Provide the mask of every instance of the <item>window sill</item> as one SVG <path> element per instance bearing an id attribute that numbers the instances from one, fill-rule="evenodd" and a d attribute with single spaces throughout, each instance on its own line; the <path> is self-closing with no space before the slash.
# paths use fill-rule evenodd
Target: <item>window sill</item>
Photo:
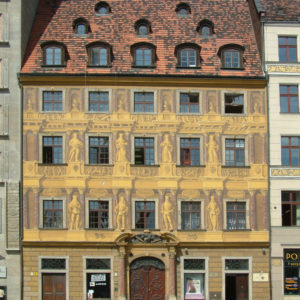
<path id="1" fill-rule="evenodd" d="M 249 232 L 253 230 L 250 229 L 223 229 L 223 232 L 246 232 L 244 231 Z"/>
<path id="2" fill-rule="evenodd" d="M 46 230 L 44 231 L 53 230 L 68 230 L 68 228 L 54 228 L 56 227 L 49 228 L 39 227 L 39 230 Z"/>
<path id="3" fill-rule="evenodd" d="M 132 68 L 143 69 L 143 68 L 146 69 L 153 69 L 157 67 L 155 65 L 151 66 L 140 66 L 132 65 Z"/>
<path id="4" fill-rule="evenodd" d="M 222 165 L 222 168 L 249 168 L 250 170 L 251 166 L 246 166 L 248 165 L 242 166 L 232 166 Z"/>
<path id="5" fill-rule="evenodd" d="M 205 232 L 208 230 L 204 229 L 179 229 L 176 231 L 183 232 Z"/>
<path id="6" fill-rule="evenodd" d="M 58 68 L 60 69 L 66 67 L 66 65 L 48 65 L 42 64 L 41 67 L 46 68 L 55 68 L 53 69 Z"/>
<path id="7" fill-rule="evenodd" d="M 51 163 L 53 164 L 49 163 L 38 163 L 38 166 L 66 166 L 69 164 L 65 163 L 60 163 L 59 164 Z"/>
<path id="8" fill-rule="evenodd" d="M 290 115 L 294 114 L 295 115 L 299 115 L 300 113 L 300 112 L 280 112 L 280 114 L 286 115 Z"/>
<path id="9" fill-rule="evenodd" d="M 3 46 L 9 46 L 9 41 L 7 40 L 2 40 L 1 42 L 0 40 L 0 45 Z"/>
<path id="10" fill-rule="evenodd" d="M 131 228 L 132 231 L 144 232 L 147 231 L 146 233 L 148 233 L 148 230 L 151 234 L 152 231 L 160 231 L 160 229 L 150 228 Z"/>
<path id="11" fill-rule="evenodd" d="M 85 164 L 85 166 L 89 166 L 93 167 L 97 166 L 102 167 L 102 166 L 107 167 L 112 167 L 115 165 L 113 164 Z"/>
<path id="12" fill-rule="evenodd" d="M 157 112 L 132 112 L 132 114 L 137 115 L 150 115 L 148 114 L 153 115 L 157 115 Z"/>
<path id="13" fill-rule="evenodd" d="M 181 112 L 178 112 L 177 115 L 180 116 L 202 116 L 203 114 L 199 112 L 183 112 L 185 113 Z"/>
<path id="14" fill-rule="evenodd" d="M 194 168 L 201 167 L 202 168 L 207 166 L 205 165 L 176 165 L 176 167 L 182 168 L 189 167 Z"/>
<path id="15" fill-rule="evenodd" d="M 50 113 L 53 114 L 62 114 L 66 112 L 64 111 L 47 111 L 43 110 L 39 112 L 42 114 Z"/>
<path id="16" fill-rule="evenodd" d="M 81 34 L 75 33 L 75 35 L 74 33 L 75 37 L 82 38 L 87 38 L 88 36 L 88 34 Z"/>
<path id="17" fill-rule="evenodd" d="M 226 112 L 222 113 L 222 116 L 233 117 L 247 117 L 248 115 L 244 113 L 224 113 Z"/>
<path id="18" fill-rule="evenodd" d="M 112 65 L 87 65 L 88 68 L 112 68 Z"/>
<path id="19" fill-rule="evenodd" d="M 109 13 L 105 14 L 96 13 L 96 16 L 102 16 L 100 17 L 106 16 L 110 16 L 110 14 Z"/>
<path id="20" fill-rule="evenodd" d="M 111 114 L 111 112 L 109 111 L 87 111 L 84 113 L 93 114 L 93 113 L 96 114 Z"/>
<path id="21" fill-rule="evenodd" d="M 156 168 L 161 166 L 159 165 L 144 165 L 140 164 L 142 165 L 136 164 L 130 164 L 131 167 L 155 167 Z"/>
<path id="22" fill-rule="evenodd" d="M 243 71 L 246 69 L 244 67 L 238 68 L 231 68 L 221 67 L 221 70 L 226 70 L 233 71 L 237 70 L 235 71 Z"/>
<path id="23" fill-rule="evenodd" d="M 112 228 L 84 228 L 84 230 L 91 231 L 113 231 L 116 229 Z"/>
<path id="24" fill-rule="evenodd" d="M 199 66 L 192 67 L 188 67 L 176 66 L 176 69 L 185 69 L 183 70 L 189 69 L 193 69 L 191 70 L 197 69 L 201 69 L 201 67 Z"/>

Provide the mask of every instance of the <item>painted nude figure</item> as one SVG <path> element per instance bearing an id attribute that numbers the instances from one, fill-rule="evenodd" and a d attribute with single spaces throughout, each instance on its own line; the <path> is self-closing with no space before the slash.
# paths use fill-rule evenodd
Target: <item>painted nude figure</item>
<path id="1" fill-rule="evenodd" d="M 124 195 L 120 195 L 119 197 L 119 201 L 115 208 L 116 220 L 116 225 L 117 229 L 122 230 L 124 230 L 125 229 L 127 213 L 128 213 L 128 208 L 125 199 Z"/>
<path id="2" fill-rule="evenodd" d="M 77 132 L 74 132 L 71 139 L 69 143 L 70 149 L 71 149 L 69 155 L 69 161 L 78 162 L 79 160 L 79 156 L 81 148 L 82 150 L 83 144 L 80 140 L 79 140 L 77 136 Z"/>
<path id="3" fill-rule="evenodd" d="M 169 140 L 169 134 L 165 134 L 163 142 L 159 145 L 162 147 L 162 162 L 165 163 L 171 163 L 172 161 L 172 153 L 173 147 Z"/>
<path id="4" fill-rule="evenodd" d="M 212 227 L 210 227 L 212 231 L 216 231 L 218 226 L 218 220 L 220 211 L 217 203 L 215 200 L 215 196 L 213 195 L 212 194 L 211 199 L 209 204 L 207 207 L 208 214 L 211 226 Z"/>
<path id="5" fill-rule="evenodd" d="M 118 138 L 116 142 L 116 162 L 121 163 L 126 162 L 127 160 L 126 153 L 126 149 L 127 143 L 124 138 L 124 133 L 120 133 Z"/>
<path id="6" fill-rule="evenodd" d="M 173 225 L 171 216 L 174 210 L 174 208 L 172 202 L 170 201 L 170 197 L 171 196 L 167 195 L 165 196 L 165 200 L 162 206 L 161 212 L 163 217 L 163 222 L 166 229 L 167 230 L 173 230 Z"/>
<path id="7" fill-rule="evenodd" d="M 69 205 L 68 208 L 68 210 L 70 218 L 69 217 L 70 223 L 70 229 L 73 230 L 77 230 L 79 229 L 80 221 L 80 214 L 81 206 L 76 195 L 73 195 L 72 200 Z"/>
<path id="8" fill-rule="evenodd" d="M 218 161 L 218 156 L 217 151 L 219 150 L 219 146 L 216 142 L 213 135 L 210 135 L 209 138 L 209 142 L 205 144 L 208 148 L 208 162 L 213 163 L 217 163 Z"/>

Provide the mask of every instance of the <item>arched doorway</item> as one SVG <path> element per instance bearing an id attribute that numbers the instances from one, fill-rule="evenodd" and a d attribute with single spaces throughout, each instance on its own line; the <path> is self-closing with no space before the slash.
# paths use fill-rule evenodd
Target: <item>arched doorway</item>
<path id="1" fill-rule="evenodd" d="M 151 257 L 143 257 L 135 260 L 131 263 L 130 268 L 130 300 L 165 300 L 165 267 L 163 262 L 158 259 Z"/>

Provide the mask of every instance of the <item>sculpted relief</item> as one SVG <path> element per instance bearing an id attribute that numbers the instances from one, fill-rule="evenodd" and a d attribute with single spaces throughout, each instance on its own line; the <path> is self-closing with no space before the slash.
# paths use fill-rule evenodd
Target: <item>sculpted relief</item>
<path id="1" fill-rule="evenodd" d="M 69 161 L 72 162 L 79 162 L 80 158 L 80 154 L 82 151 L 83 147 L 83 143 L 79 140 L 77 132 L 74 132 L 71 139 L 70 138 L 69 145 L 70 150 L 69 153 Z"/>
<path id="2" fill-rule="evenodd" d="M 82 226 L 80 217 L 81 209 L 81 205 L 76 195 L 73 195 L 72 199 L 68 206 L 69 222 L 69 229 L 72 230 L 77 230 Z"/>
<path id="3" fill-rule="evenodd" d="M 215 196 L 211 194 L 210 201 L 207 207 L 208 219 L 208 229 L 212 231 L 217 231 L 219 228 L 219 219 L 220 209 L 215 199 Z"/>
<path id="4" fill-rule="evenodd" d="M 174 206 L 172 202 L 170 200 L 170 195 L 165 195 L 165 200 L 163 204 L 162 205 L 161 214 L 162 212 L 163 223 L 165 230 L 169 231 L 173 231 L 174 226 L 173 225 L 173 220 L 172 216 L 174 211 Z"/>
<path id="5" fill-rule="evenodd" d="M 125 199 L 125 196 L 121 194 L 119 197 L 119 199 L 114 211 L 116 216 L 116 228 L 119 230 L 124 231 L 126 227 L 126 220 L 128 216 L 128 206 Z"/>

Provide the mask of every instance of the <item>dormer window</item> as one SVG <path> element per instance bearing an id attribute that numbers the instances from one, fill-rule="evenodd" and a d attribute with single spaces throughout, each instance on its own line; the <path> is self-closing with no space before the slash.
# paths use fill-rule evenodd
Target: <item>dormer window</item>
<path id="1" fill-rule="evenodd" d="M 219 49 L 218 54 L 220 56 L 222 64 L 222 68 L 229 69 L 239 69 L 243 68 L 243 56 L 244 48 L 243 46 L 231 44 L 232 45 L 227 45 L 223 46 Z"/>
<path id="2" fill-rule="evenodd" d="M 73 28 L 75 33 L 79 35 L 83 35 L 88 34 L 89 30 L 90 32 L 88 22 L 83 18 L 77 18 L 73 23 Z"/>
<path id="3" fill-rule="evenodd" d="M 149 21 L 145 19 L 139 19 L 135 24 L 135 26 L 136 34 L 140 36 L 144 36 L 148 35 L 152 32 L 151 27 L 151 25 Z"/>
<path id="4" fill-rule="evenodd" d="M 214 33 L 214 27 L 212 22 L 206 19 L 199 22 L 199 23 L 196 30 L 201 36 L 206 37 L 210 36 Z"/>
<path id="5" fill-rule="evenodd" d="M 191 9 L 189 5 L 190 4 L 184 3 L 180 3 L 176 6 L 176 10 L 175 10 L 178 15 L 184 17 L 189 15 L 190 13 L 191 15 Z"/>
<path id="6" fill-rule="evenodd" d="M 88 65 L 91 66 L 103 67 L 110 66 L 112 61 L 112 48 L 109 44 L 101 42 L 96 42 L 98 43 L 93 43 L 89 45 L 88 46 L 88 55 L 89 61 Z"/>
<path id="7" fill-rule="evenodd" d="M 100 15 L 108 15 L 111 11 L 110 7 L 107 2 L 102 1 L 98 3 L 95 7 L 95 11 Z"/>
<path id="8" fill-rule="evenodd" d="M 55 42 L 47 42 L 49 43 L 45 43 L 42 45 L 43 53 L 43 64 L 46 66 L 64 66 L 66 62 L 66 50 L 65 46 L 61 43 Z"/>
<path id="9" fill-rule="evenodd" d="M 186 43 L 188 44 L 182 44 L 176 47 L 175 50 L 175 55 L 177 58 L 177 67 L 188 68 L 192 68 L 199 67 L 200 63 L 200 48 L 201 47 L 196 44 L 190 44 Z"/>
<path id="10" fill-rule="evenodd" d="M 133 58 L 133 66 L 136 67 L 154 67 L 155 65 L 156 58 L 155 51 L 156 47 L 153 45 L 149 43 L 140 43 L 136 44 L 131 47 L 131 51 Z"/>

